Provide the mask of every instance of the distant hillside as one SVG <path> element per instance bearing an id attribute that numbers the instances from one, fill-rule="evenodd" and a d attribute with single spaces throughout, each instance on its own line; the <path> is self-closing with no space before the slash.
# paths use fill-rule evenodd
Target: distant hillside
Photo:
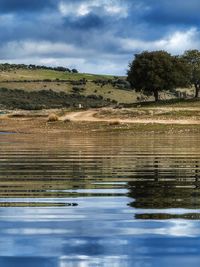
<path id="1" fill-rule="evenodd" d="M 24 65 L 22 64 L 18 65 L 12 64 L 0 64 L 0 81 L 15 80 L 35 80 L 40 79 L 38 80 L 49 79 L 53 80 L 58 79 L 65 79 L 65 80 L 69 79 L 76 80 L 84 78 L 89 79 L 109 78 L 113 78 L 113 76 L 107 75 L 102 75 L 86 74 L 78 73 L 78 70 L 74 69 L 70 70 L 70 69 L 62 67 L 54 67 L 56 68 L 43 66 L 28 65 Z M 36 67 L 31 67 L 34 66 Z"/>
<path id="2" fill-rule="evenodd" d="M 1 71 L 5 71 L 21 69 L 28 70 L 26 69 L 35 70 L 41 70 L 39 69 L 51 70 L 64 72 L 73 73 L 78 73 L 78 70 L 74 68 L 72 69 L 61 66 L 54 67 L 42 65 L 38 65 L 30 64 L 29 65 L 23 64 L 15 64 L 3 63 L 5 64 L 0 64 L 0 69 Z"/>

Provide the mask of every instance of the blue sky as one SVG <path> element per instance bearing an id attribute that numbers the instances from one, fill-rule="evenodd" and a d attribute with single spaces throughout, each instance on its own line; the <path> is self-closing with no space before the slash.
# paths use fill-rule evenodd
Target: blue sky
<path id="1" fill-rule="evenodd" d="M 180 54 L 189 49 L 200 49 L 200 21 L 199 17 L 200 9 L 200 0 L 148 0 L 0 0 L 0 62 L 23 63 L 27 64 L 31 63 L 49 65 L 59 65 L 78 68 L 81 72 L 100 73 L 114 74 L 118 75 L 126 73 L 126 69 L 134 54 L 146 50 L 158 50 L 163 49 L 175 54 Z"/>

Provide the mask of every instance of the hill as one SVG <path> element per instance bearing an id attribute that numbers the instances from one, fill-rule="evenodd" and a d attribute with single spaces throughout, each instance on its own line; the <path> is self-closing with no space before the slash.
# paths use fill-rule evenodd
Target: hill
<path id="1" fill-rule="evenodd" d="M 86 108 L 95 107 L 100 107 L 117 105 L 121 103 L 129 104 L 151 99 L 152 98 L 147 98 L 140 94 L 135 93 L 131 88 L 125 77 L 118 77 L 107 75 L 98 75 L 82 73 L 76 73 L 51 69 L 46 69 L 46 67 L 32 68 L 25 65 L 13 65 L 5 64 L 0 66 L 0 105 L 1 109 L 13 109 L 17 108 L 24 109 L 38 109 L 51 108 L 74 107 L 82 106 Z M 166 93 L 161 96 L 164 99 L 175 98 L 176 96 L 171 93 Z M 186 89 L 183 94 L 191 94 L 191 90 Z"/>
<path id="2" fill-rule="evenodd" d="M 131 102 L 136 100 L 134 92 L 120 89 L 124 86 L 123 81 L 126 85 L 125 77 L 115 77 L 107 75 L 98 75 L 78 73 L 74 73 L 66 71 L 59 71 L 48 69 L 31 69 L 24 67 L 19 68 L 12 65 L 12 66 L 0 68 L 0 104 L 1 108 L 6 108 L 10 109 L 14 108 L 29 109 L 72 107 L 82 106 L 87 108 L 90 107 L 98 107 L 112 105 L 121 102 Z"/>

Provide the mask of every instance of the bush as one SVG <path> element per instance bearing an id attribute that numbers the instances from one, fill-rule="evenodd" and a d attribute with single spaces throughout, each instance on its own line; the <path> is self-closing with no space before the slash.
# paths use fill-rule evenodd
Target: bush
<path id="1" fill-rule="evenodd" d="M 66 123 L 68 123 L 72 121 L 68 118 L 63 121 Z"/>
<path id="2" fill-rule="evenodd" d="M 111 126 L 115 126 L 120 125 L 120 121 L 116 121 L 118 120 L 109 122 L 110 127 Z"/>
<path id="3" fill-rule="evenodd" d="M 74 87 L 76 86 L 72 87 L 72 91 L 75 93 L 79 93 L 84 91 L 86 89 L 82 87 Z"/>
<path id="4" fill-rule="evenodd" d="M 107 106 L 113 103 L 113 101 L 110 102 L 108 99 L 103 99 L 103 97 L 95 95 L 95 94 L 87 96 L 74 92 L 68 95 L 66 92 L 58 92 L 51 90 L 44 90 L 27 92 L 27 91 L 17 89 L 13 90 L 4 88 L 0 88 L 0 104 L 3 108 L 8 109 L 15 109 L 34 110 L 45 109 L 43 108 L 50 109 L 61 108 L 78 107 L 81 103 L 85 108 L 94 107 Z M 78 87 L 78 91 L 80 90 L 84 90 L 84 88 Z"/>
<path id="5" fill-rule="evenodd" d="M 59 117 L 55 114 L 53 113 L 49 115 L 47 121 L 50 122 L 55 122 L 59 120 Z"/>
<path id="6" fill-rule="evenodd" d="M 78 70 L 76 69 L 72 69 L 71 72 L 74 73 L 78 73 Z"/>

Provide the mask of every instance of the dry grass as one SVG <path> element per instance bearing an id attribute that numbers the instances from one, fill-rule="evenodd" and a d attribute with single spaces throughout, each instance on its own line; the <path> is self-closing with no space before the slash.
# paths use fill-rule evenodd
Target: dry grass
<path id="1" fill-rule="evenodd" d="M 0 115 L 0 120 L 5 120 L 9 119 L 9 116 L 7 115 Z"/>
<path id="2" fill-rule="evenodd" d="M 50 122 L 55 122 L 59 120 L 59 117 L 54 113 L 53 113 L 49 115 L 47 121 Z"/>
<path id="3" fill-rule="evenodd" d="M 57 122 L 47 123 L 47 118 L 42 117 L 38 118 L 33 118 L 26 120 L 24 118 L 20 118 L 12 117 L 14 118 L 9 118 L 4 121 L 1 121 L 1 131 L 21 133 L 28 133 L 35 134 L 35 140 L 39 141 L 38 134 L 44 135 L 44 133 L 49 134 L 56 134 L 56 138 L 60 135 L 62 138 L 64 133 L 66 133 L 70 135 L 75 133 L 81 135 L 85 134 L 90 136 L 97 132 L 112 132 L 119 131 L 123 132 L 125 131 L 129 131 L 133 134 L 139 133 L 150 134 L 160 133 L 164 134 L 168 133 L 173 134 L 182 134 L 195 133 L 200 134 L 200 124 L 183 125 L 173 124 L 168 124 L 150 123 L 142 124 L 138 123 L 128 124 L 128 125 L 122 121 L 116 119 L 111 122 L 81 122 L 63 123 L 62 119 Z"/>
<path id="4" fill-rule="evenodd" d="M 87 96 L 92 95 L 101 96 L 105 99 L 109 99 L 117 101 L 118 103 L 122 102 L 124 103 L 128 103 L 137 102 L 137 98 L 138 94 L 133 91 L 127 91 L 118 89 L 113 87 L 110 84 L 106 85 L 102 88 L 99 86 L 90 81 L 89 80 L 85 86 L 84 85 L 85 90 L 80 94 Z M 58 81 L 52 82 L 22 82 L 24 81 L 18 82 L 2 82 L 0 76 L 0 88 L 5 88 L 13 90 L 17 89 L 21 89 L 25 91 L 26 92 L 34 92 L 44 90 L 52 90 L 59 93 L 60 92 L 64 92 L 67 94 L 71 94 L 73 85 L 69 83 L 65 82 L 59 83 Z"/>

